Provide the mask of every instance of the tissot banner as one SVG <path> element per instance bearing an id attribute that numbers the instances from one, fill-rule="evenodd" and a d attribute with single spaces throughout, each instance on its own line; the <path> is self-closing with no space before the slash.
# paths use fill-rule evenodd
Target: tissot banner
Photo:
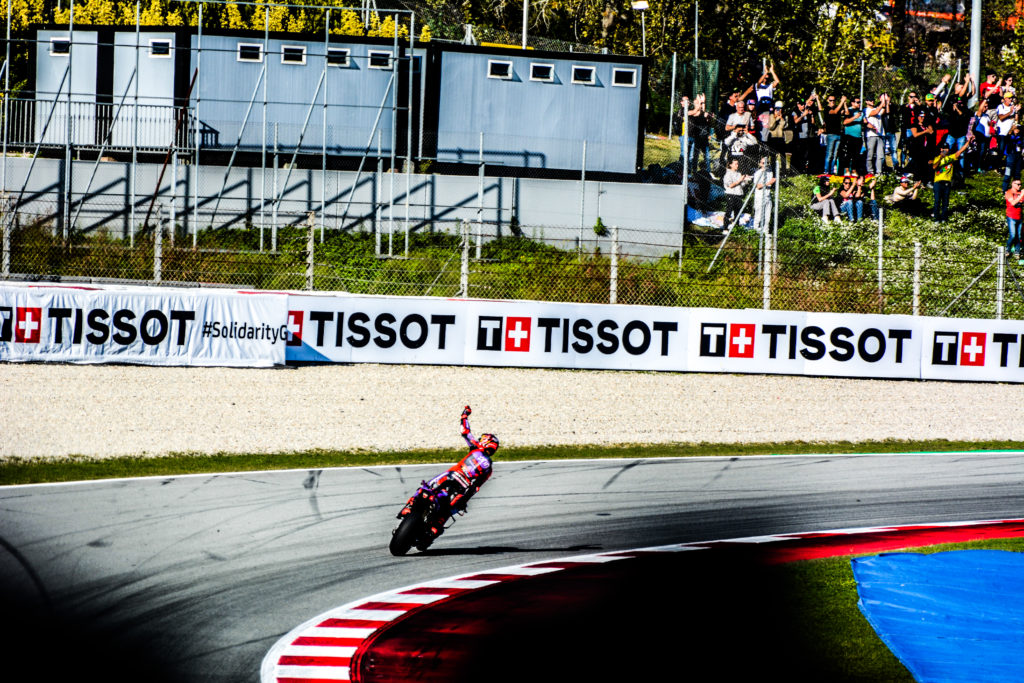
<path id="1" fill-rule="evenodd" d="M 920 377 L 920 320 L 909 316 L 815 313 L 755 310 L 690 309 L 690 318 L 687 371 L 706 372 L 769 373 L 847 377 L 915 378 Z"/>
<path id="2" fill-rule="evenodd" d="M 57 361 L 87 363 L 119 362 L 159 365 L 208 365 L 261 367 L 284 364 L 287 296 L 192 289 L 165 290 L 139 287 L 107 288 L 42 286 L 0 286 L 0 361 Z"/>
<path id="3" fill-rule="evenodd" d="M 1010 321 L 965 319 L 922 318 L 922 346 L 921 379 L 1017 382 L 1024 382 L 1024 321 Z"/>
<path id="4" fill-rule="evenodd" d="M 132 287 L 68 287 L 15 283 L 0 285 L 0 361 L 120 362 L 165 365 L 212 365 L 266 367 L 287 362 L 374 363 L 746 373 L 818 376 L 1024 382 L 1024 322 L 903 316 L 558 303 L 348 295 L 333 293 L 286 293 Z"/>
<path id="5" fill-rule="evenodd" d="M 490 366 L 672 370 L 685 370 L 685 345 L 686 309 L 532 302 L 395 298 L 354 296 L 296 295 L 289 296 L 287 361 L 313 361 L 455 364 Z"/>

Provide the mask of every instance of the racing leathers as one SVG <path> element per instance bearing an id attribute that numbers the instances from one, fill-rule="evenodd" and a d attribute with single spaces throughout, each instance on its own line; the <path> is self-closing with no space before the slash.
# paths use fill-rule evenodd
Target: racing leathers
<path id="1" fill-rule="evenodd" d="M 424 484 L 434 490 L 441 490 L 440 496 L 448 496 L 448 504 L 438 519 L 432 521 L 430 532 L 434 538 L 444 532 L 444 526 L 450 517 L 465 512 L 468 501 L 490 477 L 492 472 L 492 460 L 488 452 L 493 453 L 497 447 L 496 439 L 491 435 L 483 435 L 484 443 L 474 437 L 470 429 L 468 418 L 471 411 L 468 405 L 461 416 L 461 432 L 470 450 L 459 462 Z M 413 496 L 398 516 L 404 516 L 412 510 Z"/>
<path id="2" fill-rule="evenodd" d="M 451 500 L 450 507 L 453 514 L 465 511 L 469 499 L 478 492 L 481 487 L 489 478 L 492 472 L 492 461 L 479 441 L 473 436 L 469 425 L 468 416 L 464 413 L 461 419 L 461 433 L 470 449 L 468 454 L 457 463 L 428 482 L 430 487 L 437 489 L 449 482 L 449 490 L 455 492 Z"/>

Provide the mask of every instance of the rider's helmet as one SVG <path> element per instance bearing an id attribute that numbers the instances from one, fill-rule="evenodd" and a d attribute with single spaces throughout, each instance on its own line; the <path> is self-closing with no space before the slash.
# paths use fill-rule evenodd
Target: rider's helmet
<path id="1" fill-rule="evenodd" d="M 481 447 L 488 455 L 492 455 L 499 449 L 500 443 L 498 437 L 493 434 L 482 434 L 479 441 Z"/>

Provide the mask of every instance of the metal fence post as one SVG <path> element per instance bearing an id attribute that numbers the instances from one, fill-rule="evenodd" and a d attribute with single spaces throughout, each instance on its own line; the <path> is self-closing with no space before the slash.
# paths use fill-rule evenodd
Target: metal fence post
<path id="1" fill-rule="evenodd" d="M 481 259 L 483 224 L 485 185 L 484 142 L 484 133 L 480 131 L 478 186 L 477 233 L 476 237 L 475 256 L 476 259 Z"/>
<path id="2" fill-rule="evenodd" d="M 586 181 L 587 147 L 587 141 L 584 139 L 582 150 L 582 163 L 580 181 L 580 203 L 579 232 L 577 242 L 577 248 L 578 254 L 582 254 L 582 245 L 584 233 Z"/>
<path id="3" fill-rule="evenodd" d="M 684 122 L 680 134 L 680 146 L 683 170 L 682 187 L 682 211 L 678 259 L 678 277 L 681 278 L 682 274 L 682 270 L 683 254 L 685 242 L 685 228 L 688 218 L 688 205 L 689 171 L 688 161 L 689 155 L 689 147 L 688 143 L 689 137 L 688 114 L 684 106 L 683 113 L 683 118 Z"/>
<path id="4" fill-rule="evenodd" d="M 2 275 L 5 279 L 10 277 L 11 243 L 11 227 L 13 224 L 13 216 L 11 213 L 11 203 L 5 192 L 3 199 L 3 214 L 1 219 L 3 232 L 2 245 Z"/>
<path id="5" fill-rule="evenodd" d="M 278 228 L 278 212 L 279 208 L 278 183 L 279 151 L 278 140 L 279 142 L 279 132 L 278 123 L 275 121 L 274 128 L 273 168 L 272 181 L 272 186 L 273 198 L 271 222 L 271 251 L 277 253 Z"/>
<path id="6" fill-rule="evenodd" d="M 315 217 L 317 212 L 311 211 L 307 215 L 308 228 L 307 251 L 306 274 L 306 290 L 311 292 L 314 288 L 314 256 L 316 225 Z"/>
<path id="7" fill-rule="evenodd" d="M 163 204 L 158 205 L 158 214 L 155 229 L 154 240 L 153 279 L 155 283 L 159 284 L 162 279 L 162 238 L 164 222 L 164 213 Z"/>
<path id="8" fill-rule="evenodd" d="M 264 19 L 264 32 L 262 74 L 263 93 L 261 139 L 261 176 L 260 199 L 260 252 L 264 251 L 264 231 L 266 220 L 266 210 L 267 138 L 267 112 L 268 104 L 267 81 L 267 72 L 269 41 L 269 6 L 265 6 Z"/>
<path id="9" fill-rule="evenodd" d="M 192 243 L 193 249 L 197 248 L 199 224 L 199 188 L 201 164 L 200 159 L 202 128 L 200 117 L 200 107 L 202 91 L 202 69 L 201 65 L 202 51 L 203 6 L 201 2 L 198 7 L 196 69 L 196 96 L 194 110 L 195 123 L 194 130 L 195 155 L 194 160 L 194 195 L 192 235 Z"/>
<path id="10" fill-rule="evenodd" d="M 883 229 L 884 219 L 883 217 L 884 209 L 879 206 L 878 232 L 877 235 L 877 268 L 878 288 L 879 312 L 884 313 L 883 293 L 884 287 L 883 254 Z"/>
<path id="11" fill-rule="evenodd" d="M 382 220 L 380 199 L 382 187 L 382 179 L 381 181 L 383 160 L 382 153 L 382 132 L 378 130 L 377 151 L 377 166 L 373 189 L 374 195 L 374 210 L 375 256 L 381 257 L 381 224 Z M 356 191 L 354 186 L 352 192 Z"/>
<path id="12" fill-rule="evenodd" d="M 618 250 L 619 246 L 618 233 L 619 227 L 615 224 L 612 228 L 612 240 L 610 258 L 610 281 L 609 304 L 617 304 L 618 272 Z"/>
<path id="13" fill-rule="evenodd" d="M 136 229 L 136 205 L 138 158 L 137 154 L 139 126 L 138 116 L 139 112 L 139 93 L 140 43 L 141 39 L 140 32 L 140 2 L 137 0 L 135 10 L 135 71 L 133 99 L 131 172 L 130 181 L 130 205 L 129 232 L 130 244 L 134 246 L 134 236 Z"/>
<path id="14" fill-rule="evenodd" d="M 763 310 L 770 310 L 771 306 L 771 279 L 772 265 L 771 261 L 772 247 L 772 231 L 766 230 L 764 235 L 765 239 L 764 251 L 765 257 L 765 262 L 763 272 Z"/>
<path id="15" fill-rule="evenodd" d="M 469 226 L 467 221 L 461 219 L 460 223 L 461 229 L 461 255 L 459 296 L 464 297 L 468 297 L 469 277 Z"/>
<path id="16" fill-rule="evenodd" d="M 914 262 L 913 285 L 913 315 L 916 316 L 920 315 L 920 285 L 921 263 L 921 246 L 920 242 L 914 242 Z"/>
<path id="17" fill-rule="evenodd" d="M 996 299 L 996 319 L 1001 320 L 1003 316 L 1004 290 L 1005 280 L 1005 252 L 1003 247 L 996 245 L 997 259 L 997 276 Z"/>
<path id="18" fill-rule="evenodd" d="M 668 131 L 668 139 L 670 142 L 673 136 L 674 110 L 676 87 L 677 59 L 677 53 L 673 52 L 672 59 L 672 69 L 671 84 L 670 105 Z M 683 116 L 685 122 L 687 114 L 684 110 Z"/>
<path id="19" fill-rule="evenodd" d="M 73 84 L 72 73 L 72 66 L 74 59 L 74 21 L 75 13 L 74 0 L 70 1 L 69 30 L 69 55 L 67 71 L 67 81 L 68 85 L 65 133 L 66 137 L 65 142 L 64 195 L 64 203 L 62 216 L 63 228 L 63 237 L 66 243 L 69 236 L 69 224 L 71 217 L 72 185 L 73 181 L 72 162 L 72 142 L 73 138 L 72 107 Z"/>
<path id="20" fill-rule="evenodd" d="M 321 197 L 320 208 L 321 218 L 320 243 L 324 243 L 324 234 L 326 223 L 326 196 L 327 174 L 327 137 L 328 115 L 328 87 L 329 83 L 328 72 L 328 62 L 331 10 L 327 9 L 325 13 L 324 51 L 323 82 L 324 94 L 322 112 L 321 176 Z"/>

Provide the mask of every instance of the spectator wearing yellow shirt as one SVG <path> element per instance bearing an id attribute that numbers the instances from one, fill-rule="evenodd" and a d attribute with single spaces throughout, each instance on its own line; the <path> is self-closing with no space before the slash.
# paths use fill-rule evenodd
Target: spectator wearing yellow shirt
<path id="1" fill-rule="evenodd" d="M 939 156 L 933 159 L 930 164 L 934 172 L 933 194 L 934 198 L 932 217 L 935 221 L 944 222 L 948 215 L 948 204 L 955 163 L 960 156 L 967 148 L 969 143 L 965 142 L 963 146 L 954 153 L 950 154 L 950 148 L 948 142 L 943 142 L 940 147 Z"/>

